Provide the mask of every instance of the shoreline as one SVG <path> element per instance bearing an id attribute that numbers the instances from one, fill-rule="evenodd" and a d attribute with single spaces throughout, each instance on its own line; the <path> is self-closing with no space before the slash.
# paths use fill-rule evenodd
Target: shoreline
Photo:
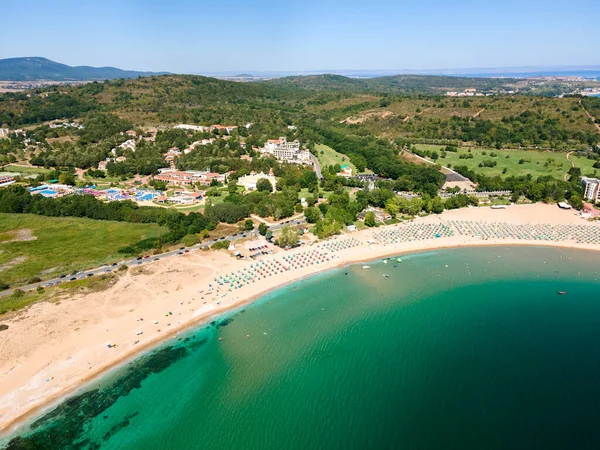
<path id="1" fill-rule="evenodd" d="M 52 370 L 61 375 L 61 365 L 52 356 L 58 357 L 68 355 L 66 360 L 81 359 L 79 354 L 72 355 L 74 349 L 80 348 L 78 337 L 73 348 L 68 348 L 61 355 L 46 355 L 45 359 L 37 361 L 37 366 L 30 371 L 32 377 L 39 381 L 36 385 L 30 378 L 25 386 L 20 381 L 16 386 L 16 392 L 3 389 L 0 393 L 3 408 L 0 427 L 0 438 L 4 438 L 12 433 L 35 417 L 39 416 L 76 392 L 87 389 L 89 385 L 112 371 L 117 370 L 143 354 L 150 352 L 181 334 L 204 326 L 212 320 L 236 311 L 252 303 L 269 293 L 318 274 L 347 266 L 406 254 L 448 249 L 502 246 L 543 247 L 600 251 L 600 244 L 582 244 L 566 241 L 520 241 L 516 239 L 496 239 L 488 240 L 458 236 L 391 244 L 367 244 L 374 233 L 381 230 L 398 228 L 398 224 L 374 229 L 370 229 L 324 241 L 324 244 L 340 242 L 350 239 L 363 238 L 361 245 L 330 253 L 331 258 L 321 265 L 310 265 L 294 272 L 280 272 L 270 279 L 266 278 L 255 284 L 242 287 L 238 297 L 221 306 L 219 302 L 198 308 L 181 323 L 149 339 L 114 353 L 108 353 L 110 358 L 104 359 L 107 353 L 104 347 L 102 355 L 94 354 L 93 347 L 78 350 L 97 362 L 91 367 L 85 368 L 83 363 L 71 364 L 71 373 L 65 367 L 64 372 L 68 372 L 62 384 L 53 390 L 46 390 L 38 383 Z M 224 253 L 199 253 L 186 255 L 178 260 L 186 271 L 183 281 L 189 283 L 194 274 L 190 272 L 194 266 L 209 270 L 188 292 L 180 291 L 179 287 L 172 293 L 165 291 L 176 300 L 189 299 L 188 295 L 193 295 L 199 284 L 208 282 L 220 272 L 225 272 L 229 269 L 238 269 L 249 262 L 233 260 Z M 108 317 L 96 324 L 95 331 L 115 323 L 121 324 L 139 314 L 135 307 L 115 318 L 113 322 Z M 165 276 L 171 282 L 173 277 L 167 263 L 162 263 L 163 272 L 156 271 L 137 276 L 146 278 L 146 282 L 154 287 L 154 278 Z M 93 297 L 101 303 L 109 301 L 106 297 L 111 293 L 99 293 L 68 301 L 64 306 L 65 309 L 76 307 L 87 297 Z M 271 261 L 282 255 L 288 256 L 301 254 L 307 251 L 317 250 L 322 244 L 312 247 L 306 247 L 267 256 L 264 260 Z M 132 275 L 128 274 L 123 279 L 118 281 L 109 291 L 127 291 L 135 282 L 131 283 Z M 422 224 L 443 223 L 448 216 L 456 215 L 451 212 L 445 216 L 430 216 L 414 221 Z M 123 345 L 119 340 L 119 347 L 124 346 L 131 341 L 131 329 L 142 325 L 133 325 L 129 322 L 121 334 Z M 22 402 L 9 415 L 6 406 L 19 399 L 23 400 L 31 396 L 32 390 L 39 395 L 35 402 L 29 398 L 29 402 Z M 151 291 L 147 303 L 154 303 L 162 293 L 154 295 Z M 36 309 L 41 309 L 42 316 L 52 305 L 43 305 Z M 8 373 L 0 374 L 0 380 L 13 373 L 11 368 Z M 97 333 L 93 335 L 97 341 L 106 339 Z M 156 305 L 143 313 L 157 312 Z M 18 363 L 13 369 L 18 369 L 24 367 Z M 192 264 L 198 258 L 202 264 Z M 142 327 L 149 328 L 150 324 L 146 322 Z M 213 266 L 207 259 L 217 262 Z M 92 308 L 98 302 L 88 305 Z M 581 224 L 581 219 L 574 223 Z M 184 303 L 179 301 L 180 306 Z"/>

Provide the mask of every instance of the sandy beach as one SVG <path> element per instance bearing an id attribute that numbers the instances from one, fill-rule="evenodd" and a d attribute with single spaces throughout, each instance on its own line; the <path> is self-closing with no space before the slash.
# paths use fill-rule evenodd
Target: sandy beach
<path id="1" fill-rule="evenodd" d="M 199 325 L 218 315 L 252 301 L 263 294 L 283 285 L 342 265 L 411 252 L 441 248 L 484 245 L 540 245 L 599 250 L 600 244 L 569 238 L 552 239 L 540 234 L 533 239 L 528 233 L 517 237 L 517 230 L 550 230 L 557 235 L 576 231 L 582 235 L 598 233 L 599 226 L 582 219 L 575 211 L 564 211 L 550 204 L 510 206 L 506 209 L 472 208 L 450 211 L 417 219 L 411 222 L 351 233 L 288 251 L 279 250 L 258 260 L 239 260 L 222 251 L 199 251 L 161 260 L 129 271 L 107 290 L 53 303 L 40 303 L 2 320 L 10 328 L 0 333 L 0 430 L 6 432 L 18 425 L 19 421 L 55 400 L 74 391 L 86 382 L 118 364 L 190 327 Z M 464 234 L 464 230 L 494 222 L 516 236 L 496 237 Z M 245 248 L 257 245 L 256 241 L 245 245 L 242 254 L 252 253 Z"/>

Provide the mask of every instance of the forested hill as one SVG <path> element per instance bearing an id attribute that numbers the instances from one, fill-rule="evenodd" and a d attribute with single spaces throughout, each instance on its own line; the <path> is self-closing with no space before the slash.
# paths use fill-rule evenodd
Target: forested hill
<path id="1" fill-rule="evenodd" d="M 321 75 L 283 77 L 263 82 L 265 84 L 275 86 L 292 86 L 303 89 L 324 92 L 363 92 L 397 94 L 418 93 L 425 93 L 438 94 L 452 90 L 461 90 L 473 88 L 479 91 L 485 91 L 505 89 L 509 90 L 519 79 L 476 78 L 445 76 L 415 75 L 398 75 L 374 78 L 361 79 L 344 77 L 339 75 L 325 74 Z"/>
<path id="2" fill-rule="evenodd" d="M 112 67 L 100 67 L 78 66 L 74 67 L 63 64 L 41 57 L 22 57 L 20 58 L 14 58 L 0 59 L 0 80 L 15 81 L 33 81 L 40 80 L 63 81 L 77 81 L 104 80 L 122 78 L 135 78 L 141 76 L 159 75 L 164 73 L 145 72 L 125 70 Z"/>
<path id="3" fill-rule="evenodd" d="M 466 142 L 484 146 L 573 150 L 597 145 L 600 141 L 600 134 L 589 115 L 600 119 L 600 99 L 576 97 L 552 98 L 529 95 L 497 95 L 461 98 L 427 94 L 393 94 L 372 90 L 361 93 L 360 86 L 388 85 L 400 78 L 394 77 L 366 80 L 357 80 L 336 76 L 302 77 L 300 86 L 289 79 L 278 82 L 236 82 L 191 75 L 166 75 L 88 83 L 76 86 L 55 86 L 23 92 L 0 94 L 0 125 L 4 128 L 15 128 L 60 119 L 81 119 L 86 126 L 86 134 L 93 129 L 92 123 L 101 122 L 111 123 L 117 118 L 132 126 L 154 126 L 180 123 L 245 125 L 252 122 L 263 140 L 284 134 L 290 125 L 294 125 L 305 134 L 304 141 L 318 141 L 307 134 L 316 125 L 362 136 L 374 136 L 446 145 Z M 350 86 L 346 89 L 312 89 L 305 84 L 310 80 Z M 78 142 L 97 142 L 95 138 L 88 137 Z"/>

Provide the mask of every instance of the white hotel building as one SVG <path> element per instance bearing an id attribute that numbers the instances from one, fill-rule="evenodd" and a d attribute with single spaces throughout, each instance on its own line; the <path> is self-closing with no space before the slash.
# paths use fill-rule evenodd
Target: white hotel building
<path id="1" fill-rule="evenodd" d="M 296 140 L 288 143 L 286 137 L 281 137 L 276 140 L 268 140 L 264 147 L 260 150 L 264 154 L 272 154 L 278 161 L 301 164 L 305 164 L 310 163 L 310 153 L 306 150 L 301 150 L 299 141 Z"/>
<path id="2" fill-rule="evenodd" d="M 582 184 L 584 191 L 584 198 L 590 201 L 594 202 L 598 201 L 600 184 L 600 180 L 596 179 L 597 178 L 582 177 Z"/>

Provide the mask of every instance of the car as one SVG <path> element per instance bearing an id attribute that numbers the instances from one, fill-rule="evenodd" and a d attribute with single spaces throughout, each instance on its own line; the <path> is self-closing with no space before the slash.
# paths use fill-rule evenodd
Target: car
<path id="1" fill-rule="evenodd" d="M 138 261 L 137 264 L 140 265 L 142 264 L 142 261 Z"/>
<path id="2" fill-rule="evenodd" d="M 297 221 L 297 225 L 300 225 L 302 223 L 299 221 Z"/>
<path id="3" fill-rule="evenodd" d="M 189 250 L 187 249 L 183 252 L 188 253 L 189 253 Z"/>
<path id="4" fill-rule="evenodd" d="M 117 266 L 117 263 L 113 263 L 112 266 Z"/>
<path id="5" fill-rule="evenodd" d="M 223 237 L 219 238 L 219 240 L 224 240 L 225 238 L 226 237 Z"/>
<path id="6" fill-rule="evenodd" d="M 65 274 L 61 274 L 59 278 L 64 278 L 67 276 Z"/>
<path id="7" fill-rule="evenodd" d="M 182 255 L 183 253 L 184 252 L 180 251 L 176 254 L 178 255 Z"/>
<path id="8" fill-rule="evenodd" d="M 144 259 L 146 259 L 150 257 L 151 256 L 148 255 L 144 256 Z"/>
<path id="9" fill-rule="evenodd" d="M 71 276 L 70 281 L 72 281 L 76 280 L 76 277 L 72 277 Z"/>
<path id="10" fill-rule="evenodd" d="M 238 235 L 239 234 L 235 233 L 231 236 L 234 237 Z"/>
<path id="11" fill-rule="evenodd" d="M 135 259 L 138 260 L 138 261 L 142 259 L 142 257 L 140 256 Z"/>
<path id="12" fill-rule="evenodd" d="M 183 250 L 186 248 L 184 247 L 180 247 L 179 250 Z"/>
<path id="13" fill-rule="evenodd" d="M 157 261 L 161 258 L 157 257 L 156 257 L 152 260 L 155 261 Z"/>
<path id="14" fill-rule="evenodd" d="M 50 282 L 48 283 L 46 283 L 45 286 L 48 287 L 52 286 L 54 284 Z"/>
<path id="15" fill-rule="evenodd" d="M 109 269 L 105 269 L 104 271 L 105 273 L 109 273 L 112 271 Z"/>
<path id="16" fill-rule="evenodd" d="M 80 275 L 76 278 L 80 279 L 84 279 L 85 277 L 85 275 L 81 274 L 83 275 Z"/>
<path id="17" fill-rule="evenodd" d="M 93 276 L 95 274 L 91 273 L 87 273 L 86 276 L 89 277 Z"/>

